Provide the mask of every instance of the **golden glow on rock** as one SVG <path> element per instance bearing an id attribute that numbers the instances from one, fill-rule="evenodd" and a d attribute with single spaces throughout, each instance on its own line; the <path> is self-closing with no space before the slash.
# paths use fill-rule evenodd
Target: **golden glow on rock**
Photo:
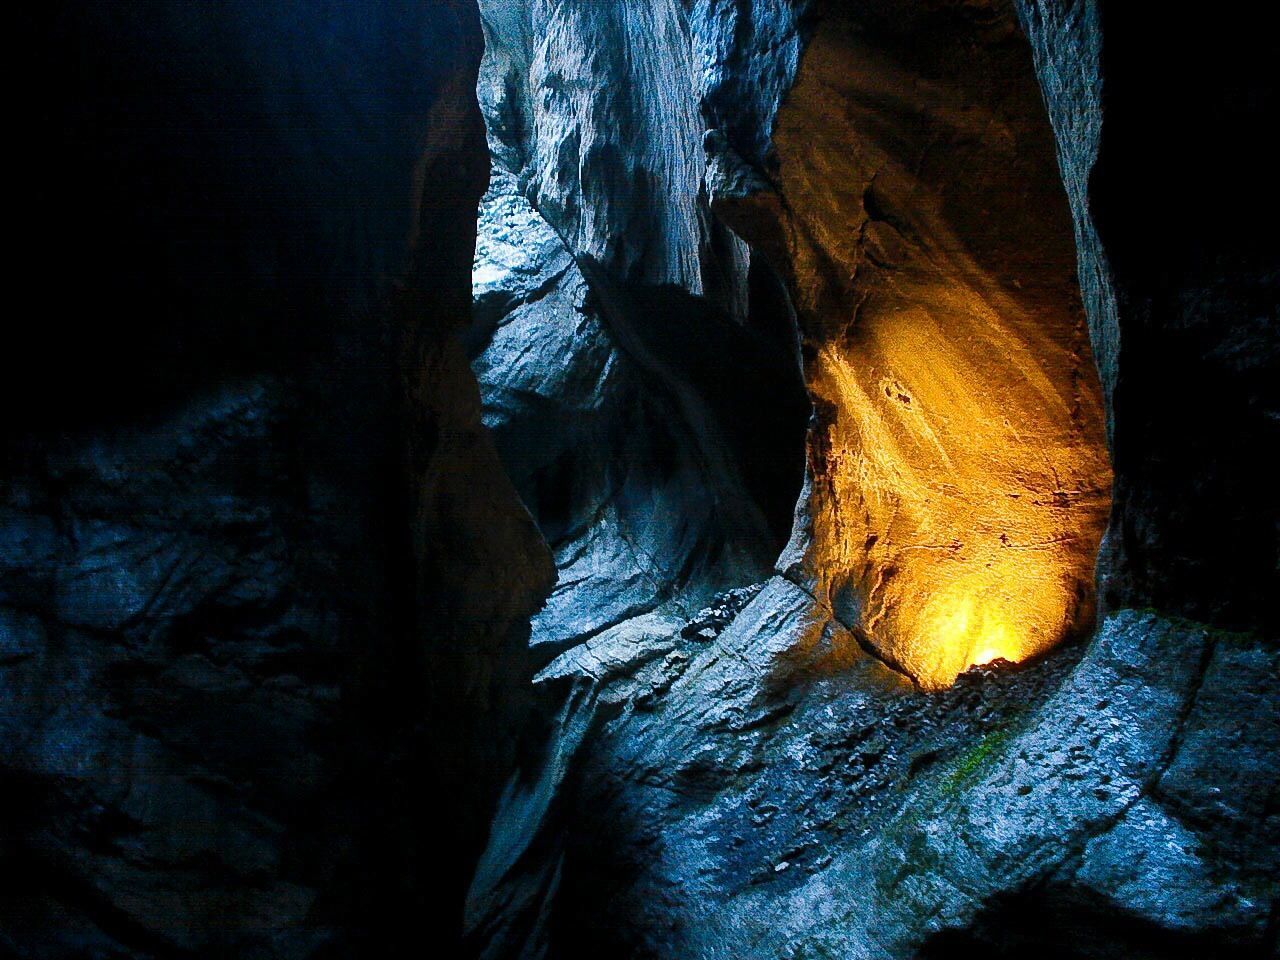
<path id="1" fill-rule="evenodd" d="M 1088 613 L 1094 559 L 1105 520 L 1110 477 L 1095 399 L 1075 393 L 1068 345 L 994 290 L 935 288 L 887 310 L 868 310 L 845 344 L 824 346 L 811 370 L 811 386 L 829 410 L 824 477 L 835 502 L 819 514 L 815 532 L 833 588 L 853 593 L 860 627 L 878 650 L 928 688 L 944 687 L 969 666 L 1001 659 L 1016 662 L 1046 651 Z"/>
<path id="2" fill-rule="evenodd" d="M 808 446 L 809 487 L 786 560 L 879 655 L 929 689 L 947 686 L 968 666 L 998 659 L 1020 661 L 1045 651 L 1092 617 L 1094 562 L 1108 513 L 1111 477 L 1099 385 L 1080 302 L 1071 220 L 1055 159 L 1054 141 L 1028 51 L 997 37 L 985 15 L 970 22 L 971 32 L 895 33 L 854 5 L 833 4 L 816 28 L 774 129 L 777 190 L 722 197 L 715 208 L 738 234 L 760 248 L 788 286 L 799 322 L 807 383 L 816 411 Z"/>
<path id="3" fill-rule="evenodd" d="M 939 673 L 957 672 L 974 664 L 986 664 L 999 659 L 1016 662 L 1038 653 L 1056 639 L 1054 635 L 1043 636 L 1037 615 L 1038 607 L 1008 593 L 1000 584 L 1002 580 L 1011 586 L 1021 581 L 997 570 L 991 578 L 960 577 L 957 582 L 929 600 L 918 613 L 911 645 L 918 649 L 938 648 L 933 657 Z M 1056 598 L 1053 605 L 1065 607 L 1071 602 L 1071 597 Z M 1065 623 L 1052 624 L 1055 630 Z"/>

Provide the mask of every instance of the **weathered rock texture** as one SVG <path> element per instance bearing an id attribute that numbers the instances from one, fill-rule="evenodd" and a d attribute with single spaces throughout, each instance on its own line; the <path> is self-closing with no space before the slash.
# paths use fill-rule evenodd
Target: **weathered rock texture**
<path id="1" fill-rule="evenodd" d="M 1198 125 L 1245 145 L 1271 90 L 1258 57 L 1225 78 L 1183 79 L 1171 51 L 1138 47 L 1138 31 L 1081 3 L 895 2 L 861 4 L 705 1 L 589 14 L 570 3 L 503 4 L 487 26 L 538 51 L 510 61 L 500 89 L 566 113 L 552 162 L 509 132 L 545 129 L 487 108 L 496 159 L 531 202 L 518 216 L 540 215 L 575 260 L 584 285 L 608 304 L 612 274 L 637 269 L 639 237 L 610 233 L 614 184 L 578 177 L 573 145 L 610 139 L 615 126 L 600 100 L 626 97 L 629 39 L 643 27 L 645 55 L 665 58 L 665 105 L 697 98 L 706 154 L 700 190 L 793 303 L 815 415 L 808 442 L 808 472 L 790 542 L 764 581 L 724 594 L 678 629 L 649 620 L 594 634 L 547 666 L 537 682 L 564 703 L 541 764 L 511 781 L 467 904 L 474 945 L 483 956 L 702 957 L 1148 957 L 1274 954 L 1278 914 L 1279 655 L 1255 586 L 1275 576 L 1274 495 L 1260 491 L 1238 452 L 1267 443 L 1274 428 L 1274 267 L 1256 238 L 1179 231 L 1141 176 L 1157 166 L 1112 159 L 1133 181 L 1100 180 L 1111 124 L 1160 135 L 1161 152 Z M 1116 458 L 1116 499 L 1101 564 L 1106 612 L 1094 636 L 1026 664 L 973 669 L 941 692 L 924 692 L 900 671 L 925 673 L 914 649 L 876 625 L 941 596 L 940 581 L 884 591 L 911 548 L 930 546 L 982 568 L 1010 548 L 1026 569 L 1002 570 L 992 583 L 1006 604 L 1037 604 L 1039 589 L 1061 589 L 1057 630 L 1088 623 L 1090 567 L 1105 517 L 1104 411 Z M 950 473 L 965 482 L 903 498 L 899 465 L 875 460 L 903 431 L 868 429 L 926 400 L 938 449 L 895 456 L 927 485 Z M 1234 120 L 1188 118 L 1158 91 L 1167 80 L 1208 112 L 1220 99 Z M 921 527 L 919 502 L 952 501 L 971 514 L 939 532 Z M 1206 457 L 1178 472 L 1169 443 L 1187 421 L 1205 428 L 1184 453 Z M 499 354 L 478 354 L 487 405 L 510 374 Z M 565 21 L 607 17 L 587 55 Z M 480 260 L 482 303 L 514 285 Z M 679 183 L 644 214 L 669 217 L 693 186 Z M 1239 556 L 1200 527 L 1202 517 L 1241 533 Z M 1230 197 L 1269 189 L 1249 158 Z M 1187 497 L 1213 489 L 1244 496 L 1197 512 Z M 1162 379 L 1165 355 L 1187 364 L 1144 399 L 1140 385 Z M 1019 511 L 1034 507 L 1049 519 L 1044 543 L 1023 538 L 1040 524 Z M 1140 237 L 1177 260 L 1155 274 Z M 1209 217 L 1217 225 L 1246 220 L 1244 203 Z M 1043 502 L 987 510 L 1011 491 Z M 1159 130 L 1128 112 L 1155 101 Z M 1138 190 L 1148 222 L 1131 214 L 1123 190 Z M 1041 576 L 1033 545 L 1047 550 L 1054 572 Z M 545 256 L 522 246 L 528 276 Z M 653 153 L 646 140 L 615 167 Z M 994 542 L 969 558 L 967 537 Z M 530 429 L 511 417 L 509 445 Z M 681 27 L 655 26 L 658 7 Z M 1138 260 L 1123 269 L 1110 244 Z M 948 397 L 980 384 L 977 400 Z M 1208 410 L 1230 423 L 1212 433 Z M 1209 33 L 1214 58 L 1230 51 Z"/>
<path id="2" fill-rule="evenodd" d="M 685 11 L 678 2 L 482 4 L 488 42 L 480 89 L 495 163 L 491 185 L 482 207 L 476 270 L 476 324 L 470 344 L 484 399 L 485 424 L 492 428 L 505 464 L 556 554 L 560 579 L 547 607 L 534 621 L 534 644 L 549 655 L 599 633 L 664 622 L 670 629 L 724 588 L 764 576 L 785 539 L 801 477 L 803 432 L 810 409 L 801 385 L 790 308 L 767 267 L 749 262 L 745 246 L 711 215 L 702 185 L 703 153 L 693 54 Z"/>
<path id="3" fill-rule="evenodd" d="M 794 294 L 817 417 L 809 440 L 810 481 L 787 572 L 836 605 L 840 616 L 889 660 L 928 686 L 946 685 L 971 663 L 1034 656 L 1089 619 L 1093 563 L 1105 518 L 1109 485 L 1099 392 L 1077 293 L 1069 219 L 1030 57 L 1004 5 L 886 4 L 824 10 L 773 127 L 773 151 L 761 161 L 771 185 L 762 190 L 748 178 L 716 177 L 712 201 L 741 234 L 766 251 Z M 727 170 L 746 161 L 722 153 L 716 166 Z"/>
<path id="4" fill-rule="evenodd" d="M 0 504 L 0 955 L 38 958 L 403 956 L 421 949 L 448 956 L 456 945 L 466 879 L 482 847 L 490 809 L 529 722 L 527 620 L 552 582 L 551 560 L 479 423 L 479 394 L 454 333 L 468 323 L 476 206 L 489 172 L 475 85 L 482 44 L 478 12 L 469 4 L 162 3 L 60 4 L 22 33 L 65 89 L 57 102 L 36 104 L 19 218 L 25 285 L 45 309 L 29 319 L 37 349 L 4 351 L 7 416 Z M 19 366 L 36 380 L 28 392 L 13 391 Z"/>

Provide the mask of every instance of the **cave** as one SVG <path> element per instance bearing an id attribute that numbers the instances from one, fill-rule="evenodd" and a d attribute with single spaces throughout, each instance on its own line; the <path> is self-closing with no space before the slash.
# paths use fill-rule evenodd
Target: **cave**
<path id="1" fill-rule="evenodd" d="M 1111 479 L 1104 433 L 1101 386 L 1092 360 L 1076 274 L 1071 219 L 1029 51 L 1007 40 L 1013 25 L 996 12 L 923 14 L 913 23 L 897 6 L 855 14 L 829 12 L 815 35 L 773 129 L 773 177 L 787 201 L 785 209 L 762 209 L 759 200 L 723 197 L 719 205 L 747 236 L 758 237 L 784 265 L 801 310 L 808 382 L 819 416 L 810 441 L 812 545 L 804 562 L 847 626 L 862 633 L 881 656 L 926 688 L 947 685 L 972 664 L 1034 657 L 1090 623 L 1094 562 L 1108 513 Z"/>
<path id="2" fill-rule="evenodd" d="M 1071 219 L 1029 50 L 988 39 L 1011 25 L 953 18 L 903 31 L 887 16 L 827 14 L 773 126 L 771 175 L 787 198 L 785 222 L 770 222 L 759 198 L 710 197 L 717 220 L 696 206 L 705 189 L 699 164 L 686 162 L 699 125 L 654 127 L 633 117 L 651 106 L 599 101 L 596 138 L 648 136 L 654 153 L 686 163 L 663 169 L 672 196 L 685 203 L 666 264 L 627 250 L 628 236 L 564 238 L 591 228 L 557 196 L 575 176 L 606 195 L 646 191 L 612 142 L 584 151 L 572 107 L 533 91 L 559 89 L 561 60 L 631 42 L 639 29 L 680 29 L 674 19 L 627 21 L 627 15 L 552 14 L 550 40 L 532 51 L 528 17 L 511 4 L 482 4 L 489 46 L 479 82 L 495 171 L 480 216 L 474 292 L 482 311 L 471 350 L 487 415 L 505 462 L 553 549 L 624 581 L 615 542 L 582 543 L 590 528 L 571 519 L 611 508 L 609 469 L 574 452 L 590 429 L 589 454 L 627 463 L 625 482 L 650 492 L 677 524 L 696 522 L 754 564 L 721 574 L 702 547 L 652 538 L 643 548 L 647 593 L 706 600 L 698 579 L 726 586 L 767 570 L 788 538 L 806 460 L 811 529 L 797 529 L 809 577 L 843 623 L 888 663 L 924 688 L 946 686 L 972 664 L 1029 659 L 1092 625 L 1094 563 L 1108 513 L 1110 486 L 1101 387 L 1092 358 L 1076 274 Z M 699 507 L 687 486 L 672 498 L 662 487 L 677 469 L 723 499 L 752 505 L 766 527 Z M 634 449 L 638 436 L 705 451 L 700 464 L 676 467 L 655 450 Z M 645 376 L 623 414 L 608 409 L 623 380 Z M 615 537 L 644 539 L 646 518 L 618 516 Z M 580 339 L 585 316 L 601 329 L 589 344 Z M 599 607 L 599 597 L 570 596 L 563 602 Z M 716 356 L 699 361 L 697 347 L 710 342 Z M 798 395 L 795 369 L 802 370 L 808 401 Z M 610 438 L 621 420 L 628 449 Z M 911 86 L 923 74 L 931 85 L 919 94 Z M 964 55 L 978 50 L 980 70 Z"/>
<path id="3" fill-rule="evenodd" d="M 1 355 L 7 414 L 0 455 L 0 955 L 32 960 L 326 960 L 427 955 L 466 960 L 849 958 L 1274 956 L 1280 927 L 1280 627 L 1274 602 L 1280 527 L 1268 452 L 1280 448 L 1280 201 L 1267 138 L 1278 110 L 1270 35 L 1258 11 L 1140 12 L 1108 0 L 402 0 L 356 5 L 277 0 L 67 0 L 20 14 L 20 33 L 63 87 L 18 97 L 17 279 L 37 291 Z"/>

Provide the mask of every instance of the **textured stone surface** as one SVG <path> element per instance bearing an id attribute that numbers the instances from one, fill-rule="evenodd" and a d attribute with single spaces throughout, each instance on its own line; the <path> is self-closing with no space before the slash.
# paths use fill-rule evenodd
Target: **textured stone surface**
<path id="1" fill-rule="evenodd" d="M 1027 664 L 973 669 L 944 691 L 925 694 L 891 666 L 892 654 L 858 629 L 860 604 L 832 582 L 831 545 L 855 555 L 863 542 L 831 493 L 831 445 L 816 429 L 790 539 L 771 577 L 684 620 L 670 607 L 597 632 L 543 669 L 538 686 L 566 701 L 567 733 L 523 779 L 541 799 L 509 803 L 494 832 L 498 848 L 523 850 L 519 863 L 499 858 L 472 890 L 470 922 L 493 956 L 787 957 L 1073 957 L 1265 956 L 1274 950 L 1276 915 L 1276 649 L 1264 633 L 1231 634 L 1175 614 L 1212 609 L 1227 597 L 1213 578 L 1159 591 L 1119 590 L 1096 634 Z M 1113 440 L 1126 414 L 1114 399 L 1128 375 L 1123 329 L 1135 316 L 1118 286 L 1089 173 L 1107 125 L 1105 23 L 1088 4 L 1019 4 L 939 3 L 816 4 L 708 1 L 685 8 L 692 72 L 683 46 L 665 55 L 673 102 L 690 74 L 704 129 L 704 188 L 715 209 L 751 245 L 750 263 L 767 253 L 794 304 L 820 427 L 836 414 L 813 374 L 814 356 L 917 299 L 928 271 L 1019 320 L 1036 363 L 1077 403 L 1063 446 L 1086 437 L 1091 456 L 1101 457 L 1103 398 Z M 588 14 L 535 3 L 528 17 L 505 4 L 546 67 L 567 49 L 574 77 L 590 91 L 623 74 L 606 50 L 630 25 L 613 23 L 585 74 L 571 33 L 536 25 Z M 568 238 L 612 211 L 597 182 L 579 186 L 564 164 L 546 215 Z M 539 164 L 512 111 L 487 115 L 499 164 Z M 1104 574 L 1154 584 L 1177 558 L 1145 547 L 1120 561 L 1104 556 Z M 570 112 L 584 142 L 610 136 L 598 126 L 622 92 Z M 1273 570 L 1274 557 L 1253 549 L 1218 569 L 1249 566 L 1240 583 Z M 1089 517 L 1095 546 L 1105 506 L 1105 477 L 1085 469 L 1094 485 Z M 1241 363 L 1268 363 L 1256 326 L 1238 342 Z M 609 271 L 584 257 L 584 280 L 609 302 Z M 1102 392 L 1087 396 L 1086 328 L 1095 350 Z M 1183 558 L 1212 556 L 1219 545 L 1182 537 Z M 538 208 L 546 167 L 518 177 Z M 981 360 L 995 374 L 1018 353 L 992 347 Z M 498 392 L 504 373 L 500 363 L 484 366 L 485 396 Z M 1149 516 L 1122 498 L 1112 519 L 1113 544 L 1124 514 Z M 513 57 L 509 70 L 523 78 L 535 59 Z M 1177 429 L 1176 404 L 1163 413 L 1160 430 Z M 1091 556 L 1079 554 L 1073 568 L 1084 582 Z M 1123 200 L 1110 197 L 1110 218 L 1125 219 Z M 937 335 L 966 339 L 950 318 Z M 1144 450 L 1142 421 L 1124 427 Z M 1244 512 L 1275 499 L 1251 493 Z M 1270 409 L 1260 396 L 1235 413 Z M 490 16 L 491 34 L 515 23 Z M 1265 520 L 1249 542 L 1271 535 Z"/>
<path id="2" fill-rule="evenodd" d="M 1242 681 L 1259 701 L 1277 696 L 1276 654 L 1257 640 L 1215 633 L 1195 624 L 1127 611 L 1108 620 L 1086 652 L 1069 649 L 1031 668 L 976 671 L 942 694 L 919 694 L 868 655 L 800 590 L 775 578 L 722 631 L 671 636 L 658 656 L 583 678 L 598 686 L 597 731 L 576 749 L 581 772 L 556 811 L 542 818 L 539 839 L 556 852 L 556 910 L 541 902 L 534 938 L 570 955 L 602 951 L 634 956 L 852 956 L 856 957 L 959 956 L 978 946 L 1016 956 L 1019 912 L 1052 911 L 1098 927 L 1071 956 L 1163 956 L 1162 949 L 1259 950 L 1268 933 L 1278 879 L 1274 859 L 1275 761 L 1245 749 L 1226 749 L 1239 727 L 1216 724 L 1213 744 L 1197 737 L 1218 696 Z M 1228 796 L 1249 815 L 1187 817 L 1165 784 L 1186 782 L 1186 768 L 1196 767 L 1199 802 Z M 1268 713 L 1257 715 L 1251 736 L 1273 744 L 1280 731 Z M 1269 666 L 1233 677 L 1220 663 L 1244 657 Z M 1031 930 L 1024 949 L 1049 946 L 1057 935 Z M 1030 904 L 1004 903 L 1028 890 L 1043 890 Z"/>
<path id="3" fill-rule="evenodd" d="M 559 583 L 534 625 L 534 642 L 550 655 L 634 618 L 654 614 L 688 618 L 719 590 L 765 575 L 785 536 L 798 487 L 807 405 L 800 382 L 789 313 L 772 278 L 748 262 L 744 245 L 711 215 L 702 185 L 703 151 L 692 43 L 685 9 L 677 2 L 616 4 L 482 3 L 488 40 L 480 87 L 496 167 L 481 212 L 475 276 L 476 322 L 469 343 L 490 426 L 508 470 L 556 555 Z"/>
<path id="4" fill-rule="evenodd" d="M 489 44 L 481 91 L 499 164 L 518 173 L 532 203 L 556 228 L 576 256 L 593 261 L 619 281 L 680 287 L 692 294 L 721 297 L 726 306 L 739 302 L 746 269 L 744 246 L 712 219 L 702 193 L 703 149 L 694 60 L 683 4 L 675 0 L 629 0 L 608 4 L 576 4 L 542 0 L 511 4 L 486 0 L 480 4 L 488 25 Z"/>

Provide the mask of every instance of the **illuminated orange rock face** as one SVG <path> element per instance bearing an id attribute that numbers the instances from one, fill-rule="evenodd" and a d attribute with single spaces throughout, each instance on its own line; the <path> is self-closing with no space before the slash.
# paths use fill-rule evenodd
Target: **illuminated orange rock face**
<path id="1" fill-rule="evenodd" d="M 807 379 L 818 417 L 808 445 L 811 485 L 806 573 L 881 655 L 929 689 L 945 686 L 972 663 L 1024 659 L 1046 650 L 1093 616 L 1093 564 L 1108 512 L 1110 477 L 1098 384 L 1079 301 L 1071 227 L 1029 52 L 1009 17 L 975 2 L 966 13 L 911 20 L 832 12 L 821 22 L 775 130 L 778 193 L 726 205 L 724 215 L 768 254 L 791 288 L 802 326 Z"/>
<path id="2" fill-rule="evenodd" d="M 810 387 L 828 411 L 813 550 L 831 588 L 853 592 L 859 626 L 886 657 L 928 687 L 947 685 L 968 666 L 1001 658 L 1015 662 L 1046 650 L 1089 615 L 1091 568 L 1106 516 L 1107 466 L 1101 442 L 1096 398 L 1090 404 L 1096 443 L 1088 444 L 1080 415 L 1085 406 L 1058 377 L 1070 354 L 1015 304 L 968 288 L 920 286 L 911 300 L 869 315 L 849 340 L 822 348 L 811 365 Z"/>

